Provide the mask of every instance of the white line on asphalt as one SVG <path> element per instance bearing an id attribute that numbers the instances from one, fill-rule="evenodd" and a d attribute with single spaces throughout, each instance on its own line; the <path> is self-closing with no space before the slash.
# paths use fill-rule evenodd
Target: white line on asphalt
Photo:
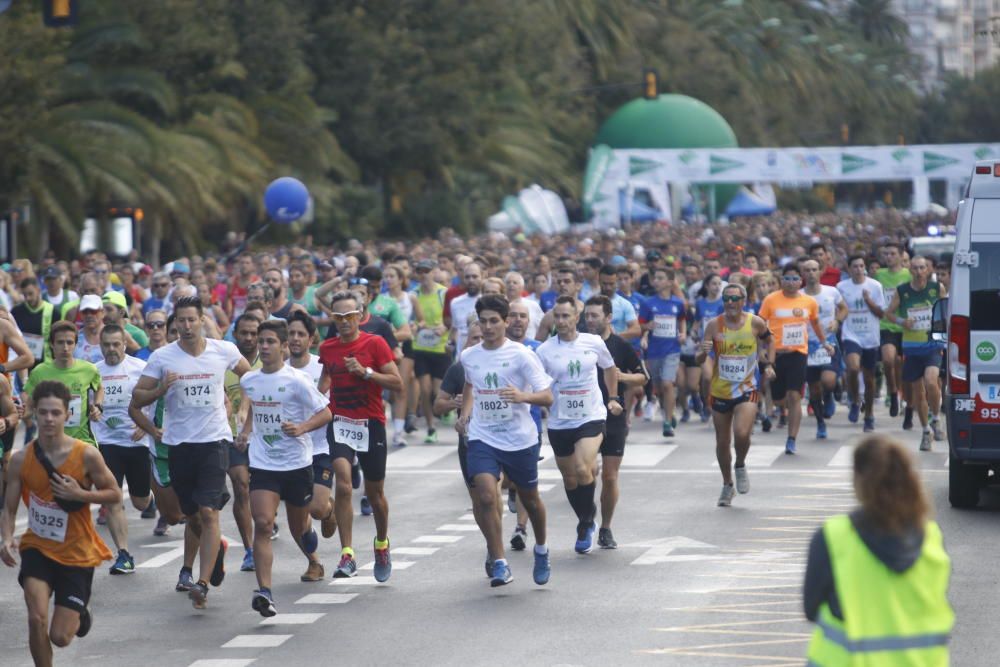
<path id="1" fill-rule="evenodd" d="M 296 601 L 295 604 L 344 604 L 357 597 L 358 593 L 349 593 L 339 594 L 336 593 L 332 594 L 310 594 L 303 597 Z"/>
<path id="2" fill-rule="evenodd" d="M 538 489 L 539 493 L 544 493 L 549 491 L 555 488 L 556 484 L 539 484 Z"/>
<path id="3" fill-rule="evenodd" d="M 392 561 L 392 571 L 408 569 L 417 563 L 413 561 Z M 373 561 L 359 567 L 359 571 L 373 570 L 375 565 Z"/>
<path id="4" fill-rule="evenodd" d="M 278 614 L 275 616 L 267 618 L 260 622 L 260 625 L 304 625 L 314 623 L 324 616 L 326 613 L 291 613 L 287 614 Z"/>
<path id="5" fill-rule="evenodd" d="M 402 468 L 422 468 L 432 464 L 454 452 L 453 448 L 445 446 L 438 447 L 409 448 L 399 451 L 388 457 L 386 465 L 387 469 L 394 470 Z"/>
<path id="6" fill-rule="evenodd" d="M 473 524 L 445 524 L 440 526 L 435 530 L 440 531 L 448 531 L 471 532 L 478 531 L 479 529 L 477 525 Z"/>
<path id="7" fill-rule="evenodd" d="M 677 469 L 641 468 L 621 468 L 620 473 L 624 475 L 644 475 L 648 474 L 663 475 L 719 475 L 717 464 L 712 463 L 714 467 Z M 840 470 L 825 468 L 786 468 L 770 469 L 765 467 L 752 469 L 753 474 L 806 475 L 814 475 L 824 477 L 841 477 L 846 473 Z M 454 475 L 456 471 L 439 469 L 409 470 L 396 470 L 394 474 L 447 475 Z M 539 479 L 557 480 L 561 478 L 559 470 L 539 470 Z M 946 474 L 946 469 L 920 468 L 920 473 L 925 474 Z M 796 457 L 787 457 L 793 460 L 800 460 Z M 750 447 L 752 456 L 754 447 Z"/>
<path id="8" fill-rule="evenodd" d="M 657 465 L 665 458 L 678 449 L 678 445 L 633 445 L 631 444 L 627 446 L 626 456 L 622 457 L 621 465 L 625 467 L 652 467 Z"/>
<path id="9" fill-rule="evenodd" d="M 228 642 L 222 645 L 222 648 L 270 648 L 280 646 L 294 635 L 252 635 L 238 635 Z"/>
<path id="10" fill-rule="evenodd" d="M 172 561 L 183 556 L 184 540 L 174 540 L 166 542 L 141 545 L 145 548 L 169 549 L 167 551 L 136 565 L 137 568 L 158 568 L 168 564 Z"/>
<path id="11" fill-rule="evenodd" d="M 392 549 L 392 554 L 397 555 L 412 555 L 416 556 L 431 555 L 438 551 L 440 547 L 397 547 Z"/>
<path id="12" fill-rule="evenodd" d="M 465 536 L 441 535 L 423 535 L 411 540 L 415 543 L 426 543 L 449 544 L 457 542 Z"/>
<path id="13" fill-rule="evenodd" d="M 474 514 L 470 513 L 468 513 L 461 516 L 460 516 L 458 520 L 463 521 L 474 521 L 475 519 Z"/>
<path id="14" fill-rule="evenodd" d="M 385 584 L 374 579 L 375 578 L 361 577 L 353 577 L 349 578 L 336 578 L 332 579 L 329 585 L 332 586 L 380 586 Z"/>
<path id="15" fill-rule="evenodd" d="M 538 474 L 538 479 L 557 480 L 561 479 L 561 473 L 556 469 L 544 469 L 539 469 Z"/>
<path id="16" fill-rule="evenodd" d="M 190 664 L 189 667 L 245 667 L 256 661 L 254 657 L 249 659 L 204 659 L 198 660 Z"/>
<path id="17" fill-rule="evenodd" d="M 828 463 L 828 467 L 851 467 L 853 464 L 853 459 L 854 445 L 844 445 L 846 446 L 841 446 Z"/>

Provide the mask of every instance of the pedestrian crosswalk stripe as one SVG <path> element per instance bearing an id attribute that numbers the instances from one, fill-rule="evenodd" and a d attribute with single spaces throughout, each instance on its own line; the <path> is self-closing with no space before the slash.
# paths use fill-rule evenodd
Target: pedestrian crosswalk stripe
<path id="1" fill-rule="evenodd" d="M 259 625 L 302 625 L 311 624 L 317 621 L 325 615 L 325 613 L 290 613 L 288 614 L 279 614 L 261 621 Z"/>
<path id="2" fill-rule="evenodd" d="M 332 586 L 384 586 L 385 584 L 367 576 L 361 577 L 356 576 L 349 578 L 336 578 L 332 579 L 329 585 Z"/>
<path id="3" fill-rule="evenodd" d="M 854 445 L 846 445 L 840 447 L 828 464 L 829 467 L 851 467 L 853 464 L 853 459 Z"/>
<path id="4" fill-rule="evenodd" d="M 415 561 L 392 561 L 392 567 L 393 571 L 407 569 L 411 567 L 415 564 Z M 359 571 L 366 571 L 374 569 L 375 564 L 374 562 L 370 562 L 358 567 Z"/>
<path id="5" fill-rule="evenodd" d="M 238 635 L 226 643 L 222 645 L 222 648 L 270 648 L 280 646 L 294 635 L 251 635 Z"/>
<path id="6" fill-rule="evenodd" d="M 440 547 L 392 547 L 392 554 L 401 555 L 414 555 L 416 556 L 431 555 L 438 551 Z"/>
<path id="7" fill-rule="evenodd" d="M 456 451 L 452 447 L 442 446 L 434 446 L 432 447 L 410 448 L 395 452 L 387 458 L 386 468 L 390 470 L 404 468 L 420 468 L 428 466 Z"/>
<path id="8" fill-rule="evenodd" d="M 255 657 L 248 659 L 204 659 L 198 660 L 190 664 L 189 667 L 246 667 L 256 661 Z"/>
<path id="9" fill-rule="evenodd" d="M 339 594 L 335 593 L 327 594 L 317 594 L 313 593 L 305 596 L 296 601 L 295 604 L 344 604 L 357 597 L 358 593 L 347 593 Z"/>
<path id="10" fill-rule="evenodd" d="M 626 444 L 622 464 L 623 467 L 652 467 L 657 465 L 665 458 L 678 449 L 678 445 L 640 445 Z"/>
<path id="11" fill-rule="evenodd" d="M 746 465 L 751 472 L 756 468 L 766 468 L 771 466 L 776 460 L 784 455 L 785 450 L 783 446 L 757 445 L 751 445 L 746 460 Z M 717 467 L 717 462 L 713 459 L 712 466 Z"/>
<path id="12" fill-rule="evenodd" d="M 417 537 L 412 541 L 415 543 L 427 543 L 450 544 L 457 542 L 465 536 L 457 535 L 425 535 Z"/>
<path id="13" fill-rule="evenodd" d="M 474 524 L 445 524 L 440 526 L 435 530 L 442 531 L 474 532 L 479 530 L 478 526 Z"/>

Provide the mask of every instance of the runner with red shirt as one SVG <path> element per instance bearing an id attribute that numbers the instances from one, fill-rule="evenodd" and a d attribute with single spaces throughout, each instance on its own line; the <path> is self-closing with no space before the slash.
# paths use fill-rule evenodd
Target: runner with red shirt
<path id="1" fill-rule="evenodd" d="M 364 474 L 365 493 L 372 507 L 376 527 L 374 576 L 380 582 L 388 579 L 391 572 L 388 534 L 388 505 L 384 493 L 384 484 L 387 454 L 385 418 L 382 390 L 398 391 L 402 389 L 402 382 L 392 351 L 382 338 L 359 331 L 359 325 L 362 309 L 356 297 L 348 292 L 339 292 L 332 297 L 331 314 L 338 336 L 327 340 L 320 346 L 319 357 L 325 371 L 319 386 L 321 393 L 329 392 L 333 422 L 328 426 L 327 435 L 336 479 L 335 511 L 342 547 L 341 561 L 333 576 L 337 578 L 354 576 L 357 570 L 352 543 L 352 525 L 353 519 L 351 468 L 356 455 Z"/>

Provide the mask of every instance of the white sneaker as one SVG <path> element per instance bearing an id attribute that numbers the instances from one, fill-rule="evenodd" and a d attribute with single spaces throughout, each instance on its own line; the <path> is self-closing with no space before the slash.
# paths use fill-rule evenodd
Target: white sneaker
<path id="1" fill-rule="evenodd" d="M 398 447 L 405 447 L 407 444 L 404 433 L 402 432 L 396 432 L 393 437 L 392 441 L 392 445 Z"/>
<path id="2" fill-rule="evenodd" d="M 932 451 L 932 440 L 933 436 L 932 432 L 928 430 L 923 432 L 921 441 L 919 447 L 920 451 Z"/>
<path id="3" fill-rule="evenodd" d="M 643 417 L 644 421 L 648 422 L 652 421 L 655 415 L 656 409 L 656 404 L 652 401 L 647 401 L 644 406 L 643 413 Z"/>
<path id="4" fill-rule="evenodd" d="M 939 419 L 935 418 L 930 424 L 932 430 L 933 436 L 934 441 L 943 441 L 945 438 L 943 430 L 941 427 Z"/>
<path id="5" fill-rule="evenodd" d="M 723 485 L 717 504 L 720 507 L 728 507 L 730 506 L 735 493 L 733 485 Z"/>
<path id="6" fill-rule="evenodd" d="M 747 494 L 750 490 L 750 484 L 746 466 L 741 467 L 734 468 L 735 476 L 735 482 L 736 490 L 741 494 Z"/>

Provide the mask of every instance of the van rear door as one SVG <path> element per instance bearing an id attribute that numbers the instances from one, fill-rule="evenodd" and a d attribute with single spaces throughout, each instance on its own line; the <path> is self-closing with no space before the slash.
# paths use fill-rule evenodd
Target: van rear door
<path id="1" fill-rule="evenodd" d="M 971 419 L 971 448 L 985 455 L 987 448 L 1000 454 L 1000 199 L 974 199 L 971 220 L 971 233 L 970 254 L 975 253 L 977 259 L 968 269 L 970 291 L 969 328 L 970 334 L 969 367 L 970 393 L 976 404 Z"/>

